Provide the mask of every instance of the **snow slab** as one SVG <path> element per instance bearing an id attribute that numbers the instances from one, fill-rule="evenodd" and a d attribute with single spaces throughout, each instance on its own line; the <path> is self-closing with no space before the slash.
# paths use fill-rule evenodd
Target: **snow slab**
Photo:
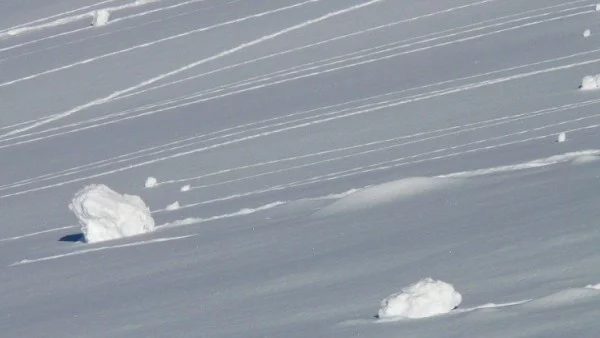
<path id="1" fill-rule="evenodd" d="M 78 219 L 86 242 L 93 243 L 117 239 L 141 234 L 153 231 L 155 226 L 154 220 L 151 215 L 149 209 L 144 202 L 139 196 L 120 194 L 103 185 L 89 185 L 78 192 L 73 199 L 69 207 Z"/>

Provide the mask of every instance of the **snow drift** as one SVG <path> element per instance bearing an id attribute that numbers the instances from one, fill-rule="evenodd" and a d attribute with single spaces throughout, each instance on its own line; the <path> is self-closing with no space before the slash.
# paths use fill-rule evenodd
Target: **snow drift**
<path id="1" fill-rule="evenodd" d="M 155 224 L 149 209 L 139 196 L 125 194 L 121 195 L 104 185 L 90 185 L 77 192 L 69 207 L 78 219 L 81 225 L 85 241 L 89 243 L 99 242 L 131 236 L 149 232 L 154 230 Z"/>
<path id="2" fill-rule="evenodd" d="M 381 308 L 378 313 L 378 317 L 383 319 L 390 318 L 423 318 L 437 315 L 447 313 L 458 306 L 462 300 L 461 294 L 457 292 L 451 284 L 429 278 L 425 278 L 416 283 L 403 288 L 401 292 L 390 295 L 381 302 Z"/>

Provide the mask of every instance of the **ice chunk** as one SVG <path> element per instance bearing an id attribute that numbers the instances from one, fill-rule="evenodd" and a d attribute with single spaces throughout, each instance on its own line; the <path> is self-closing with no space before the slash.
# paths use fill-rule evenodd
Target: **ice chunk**
<path id="1" fill-rule="evenodd" d="M 149 209 L 139 196 L 120 194 L 103 185 L 90 185 L 77 192 L 69 207 L 78 219 L 86 242 L 92 243 L 121 238 L 149 232 L 154 230 L 155 224 Z"/>
<path id="2" fill-rule="evenodd" d="M 451 284 L 429 278 L 425 278 L 416 283 L 403 288 L 401 292 L 389 296 L 381 302 L 381 308 L 378 314 L 379 318 L 423 318 L 437 315 L 447 313 L 458 306 L 462 300 L 461 294 L 457 292 Z"/>

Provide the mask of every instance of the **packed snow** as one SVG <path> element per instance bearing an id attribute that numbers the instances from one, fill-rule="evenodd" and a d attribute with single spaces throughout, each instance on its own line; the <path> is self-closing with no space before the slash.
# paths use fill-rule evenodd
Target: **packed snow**
<path id="1" fill-rule="evenodd" d="M 117 239 L 145 233 L 153 231 L 155 227 L 154 220 L 149 209 L 141 198 L 137 196 L 118 193 L 104 185 L 89 185 L 77 192 L 68 208 L 75 214 L 79 222 L 85 241 L 89 243 L 93 243 Z"/>
<path id="2" fill-rule="evenodd" d="M 583 33 L 583 36 L 586 38 L 591 36 L 591 31 L 590 29 L 586 29 Z"/>
<path id="3" fill-rule="evenodd" d="M 415 283 L 405 287 L 400 292 L 390 295 L 381 302 L 381 308 L 378 313 L 378 318 L 385 319 L 397 317 L 404 318 L 422 318 L 434 316 L 447 313 L 458 307 L 462 300 L 461 294 L 457 292 L 451 284 L 430 278 L 425 278 Z"/>
<path id="4" fill-rule="evenodd" d="M 180 190 L 182 192 L 187 192 L 191 190 L 191 185 L 185 185 L 181 187 Z"/>
<path id="5" fill-rule="evenodd" d="M 180 208 L 180 205 L 178 201 L 176 201 L 172 203 L 168 205 L 167 205 L 165 209 L 169 211 L 171 211 L 176 210 Z"/>
<path id="6" fill-rule="evenodd" d="M 597 76 L 587 75 L 582 78 L 581 86 L 579 87 L 583 90 L 590 90 L 597 89 L 598 87 L 597 80 Z"/>

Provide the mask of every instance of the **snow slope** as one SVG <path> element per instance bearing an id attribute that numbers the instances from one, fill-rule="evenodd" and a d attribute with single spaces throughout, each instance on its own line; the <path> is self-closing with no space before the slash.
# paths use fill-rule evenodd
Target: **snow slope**
<path id="1" fill-rule="evenodd" d="M 506 337 L 598 337 L 600 292 L 596 286 L 600 281 L 599 112 L 600 90 L 579 90 L 583 76 L 600 73 L 598 35 L 581 36 L 585 30 L 596 31 L 600 14 L 592 1 L 526 0 L 291 0 L 269 1 L 229 0 L 24 0 L 0 2 L 0 286 L 0 331 L 3 337 Z M 67 207 L 77 191 L 90 184 L 104 184 L 122 193 L 141 196 L 157 223 L 154 232 L 100 243 L 82 243 L 77 220 Z M 463 296 L 459 309 L 426 319 L 376 319 L 381 300 L 426 277 L 451 283 Z M 93 27 L 94 13 L 105 9 L 111 14 L 105 25 Z M 147 185 L 146 177 L 160 178 Z M 556 142 L 564 131 L 565 142 Z"/>

